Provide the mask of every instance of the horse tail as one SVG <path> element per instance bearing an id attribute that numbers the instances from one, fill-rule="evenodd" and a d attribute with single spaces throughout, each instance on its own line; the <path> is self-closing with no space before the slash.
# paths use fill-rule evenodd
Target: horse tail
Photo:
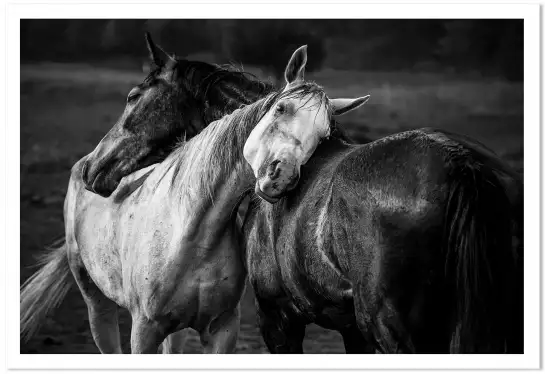
<path id="1" fill-rule="evenodd" d="M 47 253 L 40 258 L 37 265 L 42 267 L 41 269 L 28 278 L 21 287 L 20 302 L 20 333 L 23 340 L 28 341 L 37 331 L 40 325 L 50 311 L 60 305 L 72 285 L 67 255 L 65 239 L 63 238 L 54 243 L 48 250 Z"/>
<path id="2" fill-rule="evenodd" d="M 508 353 L 524 354 L 524 234 L 523 230 L 524 224 L 523 199 L 522 189 L 523 191 L 522 174 L 521 181 L 519 185 L 520 191 L 513 206 L 515 219 L 514 235 L 516 238 L 515 247 L 517 260 L 516 265 L 516 281 L 514 287 L 513 317 L 511 325 L 511 334 L 508 343 Z"/>
<path id="3" fill-rule="evenodd" d="M 517 308 L 511 304 L 520 302 L 516 295 L 521 291 L 517 274 L 516 255 L 512 247 L 512 222 L 510 202 L 502 185 L 492 169 L 470 159 L 466 159 L 462 164 L 453 167 L 450 174 L 449 194 L 446 212 L 446 236 L 447 262 L 446 269 L 448 282 L 456 289 L 456 307 L 455 330 L 451 344 L 451 350 L 455 353 L 502 353 L 508 350 L 507 346 L 513 335 L 508 329 Z"/>

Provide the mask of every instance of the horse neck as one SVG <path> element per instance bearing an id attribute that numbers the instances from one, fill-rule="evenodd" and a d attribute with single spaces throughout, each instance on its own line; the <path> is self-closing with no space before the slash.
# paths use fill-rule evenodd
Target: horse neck
<path id="1" fill-rule="evenodd" d="M 209 203 L 195 222 L 193 236 L 199 239 L 203 246 L 213 247 L 219 238 L 234 228 L 237 208 L 241 201 L 242 196 L 253 187 L 251 170 L 242 163 L 224 179 L 216 185 L 216 193 L 214 199 Z"/>
<path id="2" fill-rule="evenodd" d="M 235 131 L 229 131 L 229 136 L 219 136 L 214 132 L 223 132 L 228 124 L 223 119 L 211 124 L 198 136 L 188 143 L 188 147 L 177 158 L 178 164 L 172 168 L 172 182 L 171 187 L 173 204 L 180 204 L 174 209 L 179 211 L 181 219 L 185 222 L 183 228 L 186 239 L 196 243 L 202 247 L 213 248 L 216 242 L 223 237 L 234 222 L 236 209 L 246 191 L 251 190 L 255 181 L 252 170 L 243 157 L 243 146 L 251 130 L 250 126 L 245 127 L 236 121 L 230 125 L 240 127 Z"/>

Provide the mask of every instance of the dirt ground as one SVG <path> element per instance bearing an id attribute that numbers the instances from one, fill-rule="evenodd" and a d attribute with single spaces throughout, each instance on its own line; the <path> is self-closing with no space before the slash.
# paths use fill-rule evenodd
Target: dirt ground
<path id="1" fill-rule="evenodd" d="M 21 249 L 21 284 L 33 271 L 34 257 L 63 233 L 62 206 L 71 167 L 78 159 L 90 152 L 123 111 L 126 93 L 144 76 L 137 72 L 112 71 L 77 65 L 50 65 L 23 66 L 21 73 Z M 461 81 L 431 76 L 423 76 L 417 79 L 412 75 L 362 74 L 356 79 L 348 73 L 324 72 L 316 74 L 314 79 L 325 86 L 330 96 L 372 93 L 372 99 L 364 109 L 342 121 L 356 137 L 363 135 L 373 138 L 405 129 L 429 126 L 442 128 L 472 136 L 488 145 L 518 168 L 522 168 L 523 150 L 522 86 L 505 82 L 477 81 Z M 21 353 L 98 353 L 89 329 L 86 308 L 77 288 L 73 287 L 63 303 L 46 321 L 39 333 L 27 343 L 20 342 Z M 248 288 L 242 304 L 242 325 L 237 346 L 237 353 L 268 353 L 256 325 L 252 291 Z M 311 325 L 307 329 L 304 347 L 306 353 L 345 353 L 340 334 Z M 129 352 L 130 315 L 121 311 L 121 329 L 125 352 Z M 193 332 L 186 346 L 187 353 L 201 353 L 201 347 L 197 335 Z"/>

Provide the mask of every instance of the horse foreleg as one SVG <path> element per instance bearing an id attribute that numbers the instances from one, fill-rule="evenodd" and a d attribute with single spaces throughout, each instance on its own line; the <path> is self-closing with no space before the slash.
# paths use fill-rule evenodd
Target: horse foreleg
<path id="1" fill-rule="evenodd" d="M 133 315 L 133 320 L 131 332 L 131 354 L 156 354 L 160 345 L 164 340 L 168 334 L 166 330 L 166 326 L 159 321 L 151 320 L 144 316 Z"/>
<path id="2" fill-rule="evenodd" d="M 184 329 L 184 330 L 179 331 L 171 334 L 166 337 L 162 344 L 162 354 L 179 354 L 183 353 L 184 344 L 188 336 L 188 331 Z"/>
<path id="3" fill-rule="evenodd" d="M 391 301 L 383 296 L 379 297 L 376 292 L 368 292 L 367 299 L 363 298 L 365 288 L 362 284 L 358 284 L 354 289 L 354 301 L 356 318 L 361 332 L 365 337 L 377 344 L 377 349 L 382 353 L 414 353 L 416 351 L 410 336 L 406 329 L 398 312 Z M 368 308 L 367 304 L 371 305 L 372 313 Z M 368 301 L 365 304 L 363 300 Z"/>
<path id="4" fill-rule="evenodd" d="M 340 332 L 342 336 L 345 348 L 345 352 L 348 354 L 372 354 L 376 352 L 374 345 L 370 344 L 365 338 L 362 333 L 357 326 L 353 326 L 353 327 L 342 330 Z"/>
<path id="5" fill-rule="evenodd" d="M 235 310 L 223 313 L 223 314 L 211 322 L 207 329 L 200 333 L 201 341 L 204 349 L 202 353 L 233 353 L 236 348 L 236 344 L 240 327 L 240 305 Z"/>
<path id="6" fill-rule="evenodd" d="M 104 354 L 111 353 L 115 353 L 119 354 L 123 353 L 121 348 L 118 318 L 118 308 L 117 304 L 105 296 L 91 279 L 78 255 L 74 251 L 70 251 L 69 258 L 70 268 L 86 304 L 88 309 L 89 323 L 93 338 L 100 352 Z"/>
<path id="7" fill-rule="evenodd" d="M 303 354 L 303 342 L 305 334 L 306 322 L 289 313 L 274 307 L 268 308 L 261 302 L 257 309 L 257 314 L 260 330 L 265 343 L 270 353 L 278 353 L 280 354 L 293 353 Z"/>

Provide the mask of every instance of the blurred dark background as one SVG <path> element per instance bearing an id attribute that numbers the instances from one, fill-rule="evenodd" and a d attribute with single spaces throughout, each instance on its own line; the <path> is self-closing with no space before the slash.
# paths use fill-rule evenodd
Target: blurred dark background
<path id="1" fill-rule="evenodd" d="M 523 21 L 494 19 L 450 20 L 381 20 L 314 20 L 310 19 L 288 20 L 212 20 L 202 19 L 180 20 L 85 20 L 71 19 L 67 20 L 21 20 L 21 61 L 100 61 L 124 58 L 142 58 L 146 52 L 140 36 L 148 29 L 156 40 L 166 48 L 182 57 L 198 53 L 211 53 L 218 61 L 230 60 L 267 67 L 276 73 L 281 72 L 291 51 L 302 44 L 309 44 L 309 68 L 316 70 L 324 67 L 378 71 L 392 70 L 436 72 L 476 72 L 486 75 L 503 77 L 512 80 L 521 80 L 523 76 Z"/>
<path id="2" fill-rule="evenodd" d="M 144 31 L 150 31 L 155 41 L 167 51 L 188 59 L 221 64 L 234 63 L 263 79 L 279 83 L 285 66 L 292 52 L 303 44 L 307 44 L 309 58 L 306 77 L 324 86 L 329 97 L 353 97 L 371 94 L 371 99 L 364 107 L 340 118 L 340 122 L 356 140 L 374 139 L 408 129 L 431 126 L 467 135 L 486 144 L 517 169 L 523 168 L 523 20 L 392 20 L 386 19 L 360 20 L 118 20 L 21 20 L 21 283 L 34 272 L 35 257 L 64 231 L 62 209 L 71 167 L 78 159 L 91 152 L 121 114 L 130 89 L 144 79 L 148 62 Z M 21 353 L 97 353 L 87 322 L 87 309 L 78 290 L 74 287 L 63 304 L 47 321 L 40 333 L 28 343 L 21 342 Z M 242 353 L 264 353 L 266 349 L 256 326 L 252 293 L 249 287 L 242 306 L 242 325 L 236 351 Z M 340 334 L 309 325 L 304 347 L 306 353 L 345 353 Z M 121 321 L 124 349 L 128 352 L 130 316 L 123 311 Z M 187 345 L 188 352 L 195 353 L 201 350 L 199 340 L 193 334 Z"/>

